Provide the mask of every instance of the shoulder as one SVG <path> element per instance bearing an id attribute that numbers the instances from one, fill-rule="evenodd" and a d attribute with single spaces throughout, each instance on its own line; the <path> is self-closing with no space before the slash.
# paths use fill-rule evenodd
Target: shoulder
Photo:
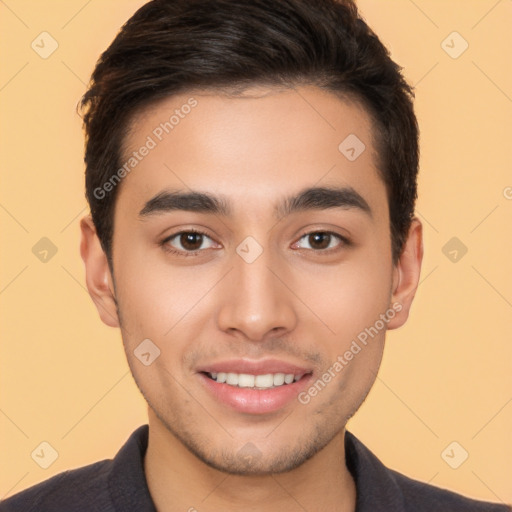
<path id="1" fill-rule="evenodd" d="M 387 470 L 401 491 L 403 498 L 406 511 L 422 512 L 426 512 L 442 510 L 446 512 L 512 512 L 512 508 L 506 505 L 481 501 L 469 498 L 449 490 L 437 487 L 433 485 L 421 482 L 408 477 L 394 470 L 389 469 Z"/>
<path id="2" fill-rule="evenodd" d="M 156 512 L 146 483 L 143 466 L 143 459 L 148 439 L 148 425 L 145 424 L 136 429 L 117 453 L 113 459 L 106 459 L 78 468 L 65 471 L 18 493 L 0 502 L 0 512 L 87 512 L 91 511 L 112 512 L 119 510 L 126 512 L 130 510 Z"/>
<path id="3" fill-rule="evenodd" d="M 345 439 L 346 459 L 347 466 L 355 480 L 357 496 L 358 511 L 391 510 L 398 512 L 512 512 L 512 507 L 502 504 L 479 501 L 439 487 L 413 479 L 385 466 L 360 440 L 351 433 L 346 431 Z"/>
<path id="4" fill-rule="evenodd" d="M 24 490 L 0 502 L 0 512 L 51 512 L 66 511 L 83 512 L 93 510 L 111 511 L 108 487 L 108 475 L 111 468 L 112 460 L 107 459 L 78 468 L 65 471 Z"/>

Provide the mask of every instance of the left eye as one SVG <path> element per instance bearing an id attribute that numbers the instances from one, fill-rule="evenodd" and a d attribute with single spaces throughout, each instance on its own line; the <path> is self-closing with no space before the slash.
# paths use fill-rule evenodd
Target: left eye
<path id="1" fill-rule="evenodd" d="M 296 243 L 300 243 L 300 240 L 305 240 L 311 246 L 306 248 L 320 251 L 330 249 L 336 245 L 332 243 L 336 239 L 340 242 L 346 242 L 343 236 L 330 232 L 318 231 L 320 232 L 312 232 L 305 235 Z M 303 246 L 298 248 L 304 248 Z"/>

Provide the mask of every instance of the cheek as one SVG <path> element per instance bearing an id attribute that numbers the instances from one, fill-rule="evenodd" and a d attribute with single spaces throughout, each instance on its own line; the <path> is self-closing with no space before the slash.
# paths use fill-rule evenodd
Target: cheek
<path id="1" fill-rule="evenodd" d="M 357 410 L 374 383 L 382 357 L 386 327 L 381 315 L 386 315 L 390 308 L 389 304 L 391 283 L 391 259 L 387 262 L 373 256 L 374 252 L 370 251 L 345 265 L 340 265 L 314 282 L 314 286 L 310 288 L 307 297 L 316 308 L 315 312 L 329 328 L 332 332 L 324 334 L 322 348 L 324 359 L 319 378 L 323 380 L 327 379 L 329 391 L 315 399 L 312 407 L 319 411 L 333 410 L 336 417 L 342 416 L 348 418 Z M 327 332 L 323 325 L 318 323 L 317 331 Z M 310 388 L 312 393 L 320 395 L 319 390 Z"/>
<path id="2" fill-rule="evenodd" d="M 366 255 L 362 253 L 345 263 L 316 272 L 313 279 L 310 274 L 306 279 L 302 279 L 301 296 L 307 297 L 307 303 L 318 316 L 330 329 L 340 341 L 354 338 L 362 330 L 374 324 L 379 315 L 385 312 L 389 305 L 391 285 L 391 260 L 387 262 L 383 259 L 375 258 L 372 251 L 368 251 Z"/>
<path id="3" fill-rule="evenodd" d="M 166 264 L 159 259 L 149 259 L 147 253 L 137 250 L 120 252 L 121 256 L 114 263 L 117 297 L 122 316 L 123 325 L 128 333 L 163 341 L 170 337 L 174 326 L 186 318 L 208 291 L 208 284 L 211 280 L 207 271 L 192 266 L 188 267 L 176 268 Z"/>

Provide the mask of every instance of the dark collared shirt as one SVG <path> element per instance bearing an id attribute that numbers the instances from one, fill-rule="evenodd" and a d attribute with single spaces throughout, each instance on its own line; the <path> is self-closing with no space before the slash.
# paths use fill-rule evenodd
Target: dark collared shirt
<path id="1" fill-rule="evenodd" d="M 80 468 L 63 472 L 8 498 L 0 503 L 0 512 L 156 512 L 145 478 L 143 462 L 148 440 L 149 425 L 142 425 L 134 431 L 113 459 L 100 461 Z M 345 442 L 347 466 L 354 478 L 357 491 L 356 512 L 512 512 L 512 507 L 472 500 L 455 493 L 413 480 L 384 466 L 352 433 L 346 431 Z"/>

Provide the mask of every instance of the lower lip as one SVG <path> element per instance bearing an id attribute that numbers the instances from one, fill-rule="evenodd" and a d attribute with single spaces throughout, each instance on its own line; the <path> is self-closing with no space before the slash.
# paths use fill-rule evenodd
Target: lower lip
<path id="1" fill-rule="evenodd" d="M 269 389 L 263 390 L 236 387 L 223 383 L 219 383 L 200 372 L 198 375 L 206 388 L 213 396 L 218 401 L 240 412 L 252 414 L 260 414 L 271 413 L 280 410 L 290 403 L 297 400 L 299 393 L 306 387 L 312 376 L 311 374 L 305 375 L 298 381 Z"/>

